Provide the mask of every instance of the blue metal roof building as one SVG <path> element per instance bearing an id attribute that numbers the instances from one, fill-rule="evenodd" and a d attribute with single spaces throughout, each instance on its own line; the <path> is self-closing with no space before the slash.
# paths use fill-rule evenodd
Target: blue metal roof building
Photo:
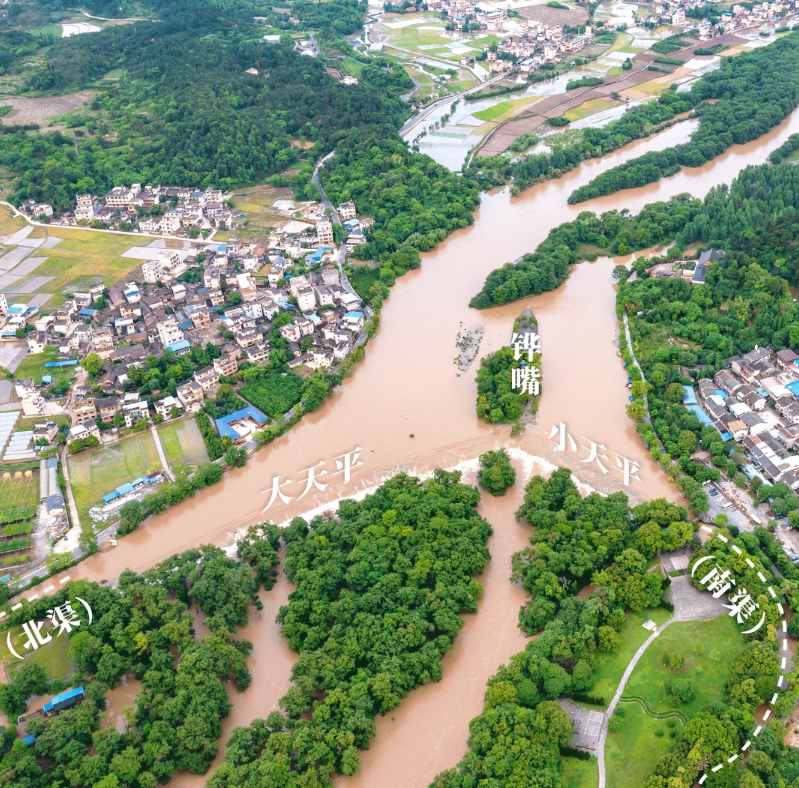
<path id="1" fill-rule="evenodd" d="M 83 686 L 79 686 L 64 691 L 56 695 L 47 703 L 42 706 L 42 714 L 48 715 L 63 709 L 74 705 L 85 697 L 85 691 Z"/>
<path id="2" fill-rule="evenodd" d="M 218 431 L 221 437 L 227 437 L 234 441 L 241 436 L 232 428 L 231 423 L 249 418 L 261 425 L 267 423 L 268 419 L 266 415 L 258 409 L 251 405 L 214 420 Z"/>
<path id="3" fill-rule="evenodd" d="M 191 346 L 187 339 L 181 339 L 166 346 L 165 350 L 170 352 L 177 353 L 188 350 Z"/>
<path id="4" fill-rule="evenodd" d="M 160 474 L 151 474 L 153 475 L 139 477 L 129 482 L 124 483 L 102 497 L 102 499 L 105 505 L 137 490 L 146 485 L 153 484 L 160 480 Z"/>
<path id="5" fill-rule="evenodd" d="M 72 360 L 68 360 L 52 361 L 45 362 L 43 366 L 46 368 L 60 368 L 74 366 L 78 365 L 78 361 L 73 359 Z"/>

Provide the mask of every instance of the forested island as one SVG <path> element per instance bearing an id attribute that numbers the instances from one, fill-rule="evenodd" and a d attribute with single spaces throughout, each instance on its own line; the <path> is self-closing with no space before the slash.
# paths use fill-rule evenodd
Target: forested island
<path id="1" fill-rule="evenodd" d="M 678 257 L 685 246 L 696 242 L 728 252 L 727 264 L 710 268 L 706 285 L 699 288 L 679 277 L 651 278 L 644 273 L 650 262 L 643 260 L 634 267 L 641 278 L 622 283 L 619 293 L 619 309 L 630 314 L 639 359 L 645 373 L 650 422 L 638 401 L 631 403 L 630 412 L 653 455 L 678 482 L 694 509 L 703 512 L 708 502 L 701 483 L 719 478 L 719 468 L 733 471 L 746 460 L 741 456 L 729 457 L 715 430 L 704 426 L 683 405 L 683 384 L 714 373 L 732 356 L 759 346 L 791 347 L 799 343 L 799 308 L 787 287 L 797 282 L 797 273 L 789 258 L 799 233 L 799 212 L 793 207 L 799 183 L 799 171 L 792 164 L 749 166 L 730 185 L 713 188 L 703 202 L 683 194 L 665 203 L 650 204 L 634 217 L 614 211 L 599 216 L 585 211 L 575 221 L 556 227 L 534 253 L 491 273 L 471 306 L 485 307 L 553 289 L 566 278 L 571 265 L 585 258 L 587 251 L 619 255 L 672 241 L 671 258 Z M 698 446 L 712 453 L 714 468 L 690 458 Z M 638 371 L 634 370 L 634 396 L 640 387 Z"/>
<path id="2" fill-rule="evenodd" d="M 292 672 L 292 686 L 281 701 L 281 710 L 236 731 L 227 746 L 225 761 L 209 781 L 214 788 L 254 785 L 330 785 L 334 774 L 354 774 L 359 767 L 359 751 L 368 747 L 375 734 L 375 717 L 396 707 L 412 688 L 441 678 L 441 662 L 463 624 L 462 614 L 476 611 L 481 587 L 476 579 L 490 559 L 486 544 L 492 528 L 476 511 L 479 491 L 460 482 L 460 474 L 437 470 L 432 479 L 423 482 L 404 474 L 392 478 L 361 502 L 342 501 L 335 516 L 319 516 L 309 523 L 298 517 L 282 533 L 286 545 L 285 572 L 296 588 L 278 618 L 289 644 L 300 656 Z"/>
<path id="3" fill-rule="evenodd" d="M 523 429 L 524 422 L 535 414 L 539 404 L 542 384 L 541 373 L 542 354 L 538 347 L 540 340 L 537 333 L 538 325 L 532 311 L 527 310 L 514 321 L 510 344 L 482 358 L 477 374 L 477 416 L 488 423 L 512 423 L 514 434 Z M 528 367 L 533 380 L 530 385 L 522 386 L 519 370 Z M 525 342 L 529 343 L 529 349 L 524 348 Z"/>

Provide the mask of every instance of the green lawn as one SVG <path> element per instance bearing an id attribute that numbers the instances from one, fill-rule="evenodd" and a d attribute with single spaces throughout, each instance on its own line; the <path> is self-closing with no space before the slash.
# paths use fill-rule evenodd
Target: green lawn
<path id="1" fill-rule="evenodd" d="M 561 771 L 563 788 L 595 788 L 598 784 L 598 769 L 596 759 L 592 758 L 583 760 L 572 756 L 568 756 L 561 759 Z"/>
<path id="2" fill-rule="evenodd" d="M 649 716 L 640 706 L 630 703 L 623 703 L 617 708 L 619 729 L 613 729 L 617 723 L 613 722 L 606 741 L 605 753 L 608 785 L 614 788 L 641 788 L 659 761 L 671 748 L 675 740 L 672 736 L 672 730 L 675 736 L 679 735 L 681 724 L 676 721 L 671 728 L 668 720 L 657 720 Z"/>
<path id="3" fill-rule="evenodd" d="M 659 626 L 668 619 L 671 614 L 663 608 L 633 613 L 629 613 L 621 632 L 621 645 L 615 653 L 603 655 L 598 659 L 596 669 L 596 681 L 589 694 L 604 698 L 605 704 L 610 702 L 625 669 L 635 652 L 651 633 L 642 626 L 647 619 L 653 619 Z"/>
<path id="4" fill-rule="evenodd" d="M 721 700 L 730 669 L 737 656 L 745 647 L 745 641 L 733 619 L 725 614 L 710 621 L 682 622 L 671 624 L 651 645 L 637 665 L 626 687 L 615 718 L 611 723 L 606 748 L 608 783 L 616 788 L 637 788 L 645 783 L 659 759 L 670 748 L 672 732 L 676 735 L 682 723 L 679 719 L 656 719 L 634 699 L 643 699 L 654 714 L 662 715 L 675 712 L 687 719 L 709 704 Z M 695 697 L 688 703 L 680 703 L 666 690 L 670 679 L 690 679 L 695 689 Z M 683 666 L 678 669 L 668 667 L 665 658 L 683 657 Z"/>
<path id="5" fill-rule="evenodd" d="M 623 697 L 643 697 L 654 711 L 663 712 L 677 708 L 689 717 L 708 704 L 721 700 L 729 668 L 746 644 L 734 620 L 725 614 L 710 621 L 680 622 L 670 625 L 653 643 L 639 662 L 625 689 Z M 696 686 L 696 696 L 690 704 L 677 705 L 666 689 L 667 678 L 690 678 Z M 684 657 L 684 667 L 679 671 L 668 670 L 663 663 L 666 655 L 680 655 Z"/>
<path id="6" fill-rule="evenodd" d="M 187 465 L 199 465 L 208 462 L 208 454 L 201 434 L 195 420 L 194 418 L 163 424 L 157 427 L 162 446 L 168 462 L 173 469 Z"/>
<path id="7" fill-rule="evenodd" d="M 32 378 L 35 384 L 40 384 L 43 375 L 51 375 L 54 385 L 65 381 L 71 381 L 75 374 L 76 366 L 56 368 L 45 368 L 43 363 L 61 359 L 60 355 L 54 347 L 48 347 L 43 353 L 29 354 L 24 358 L 15 372 L 14 377 L 18 380 Z"/>
<path id="8" fill-rule="evenodd" d="M 101 501 L 103 496 L 121 484 L 149 473 L 159 471 L 161 467 L 156 448 L 149 430 L 128 437 L 116 444 L 106 447 L 97 447 L 69 457 L 69 466 L 72 489 L 81 518 L 88 517 L 88 510 Z"/>
<path id="9" fill-rule="evenodd" d="M 68 655 L 69 638 L 65 635 L 56 636 L 54 631 L 48 631 L 53 636 L 51 641 L 25 657 L 24 662 L 32 662 L 41 665 L 52 679 L 67 679 L 74 671 L 74 666 Z M 6 631 L 4 630 L 0 639 L 0 660 L 5 666 L 8 672 L 12 674 L 22 665 L 23 661 L 18 660 L 9 653 L 6 643 Z M 20 654 L 24 653 L 20 649 L 25 639 L 15 638 L 14 642 Z M 21 634 L 19 628 L 15 628 L 11 633 Z"/>

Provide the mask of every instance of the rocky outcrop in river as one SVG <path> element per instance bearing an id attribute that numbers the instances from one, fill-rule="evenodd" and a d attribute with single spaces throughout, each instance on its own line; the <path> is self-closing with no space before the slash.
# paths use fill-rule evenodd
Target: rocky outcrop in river
<path id="1" fill-rule="evenodd" d="M 468 369 L 478 355 L 485 329 L 481 326 L 474 328 L 464 328 L 462 321 L 459 324 L 460 328 L 456 337 L 456 355 L 453 362 L 458 371 L 457 374 L 459 376 Z"/>

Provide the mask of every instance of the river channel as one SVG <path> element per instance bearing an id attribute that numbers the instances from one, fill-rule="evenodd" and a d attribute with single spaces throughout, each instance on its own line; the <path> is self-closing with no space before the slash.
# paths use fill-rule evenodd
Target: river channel
<path id="1" fill-rule="evenodd" d="M 381 329 L 369 345 L 365 360 L 321 409 L 251 459 L 245 468 L 229 473 L 220 484 L 147 523 L 108 553 L 98 554 L 69 571 L 71 576 L 114 581 L 125 567 L 140 571 L 177 552 L 202 543 L 225 544 L 237 528 L 267 518 L 278 521 L 362 491 L 401 469 L 421 473 L 470 460 L 483 451 L 504 445 L 549 462 L 569 466 L 584 482 L 606 492 L 625 490 L 633 500 L 662 496 L 677 500 L 677 491 L 648 455 L 624 410 L 627 402 L 626 376 L 615 346 L 617 331 L 611 275 L 613 260 L 579 265 L 559 290 L 481 313 L 467 307 L 490 270 L 535 248 L 552 228 L 586 210 L 631 209 L 684 192 L 702 197 L 713 185 L 730 182 L 745 165 L 763 163 L 769 153 L 799 128 L 799 113 L 795 115 L 755 142 L 735 148 L 702 168 L 688 170 L 655 184 L 571 207 L 565 202 L 570 193 L 600 172 L 640 153 L 685 141 L 692 127 L 686 122 L 598 161 L 588 162 L 557 180 L 537 185 L 514 199 L 505 190 L 484 195 L 473 225 L 456 233 L 423 259 L 422 268 L 399 279 L 383 309 Z M 378 733 L 357 777 L 338 781 L 342 786 L 424 786 L 441 770 L 455 764 L 465 751 L 469 720 L 480 711 L 485 680 L 525 642 L 515 625 L 522 594 L 508 582 L 511 554 L 525 544 L 529 534 L 513 520 L 525 477 L 512 494 L 501 500 L 485 496 L 480 510 L 495 528 L 490 544 L 492 560 L 482 580 L 485 590 L 478 614 L 469 616 L 452 652 L 446 657 L 442 682 L 415 690 L 391 715 L 378 721 Z M 475 414 L 475 364 L 460 378 L 453 363 L 456 334 L 461 326 L 485 328 L 480 356 L 508 344 L 513 318 L 530 305 L 538 318 L 543 347 L 543 396 L 536 423 L 515 439 L 506 427 L 488 427 Z M 291 589 L 283 577 L 276 588 L 264 595 L 265 607 L 241 634 L 255 644 L 250 663 L 254 681 L 245 693 L 232 692 L 233 711 L 224 728 L 223 742 L 234 728 L 269 714 L 288 686 L 293 659 L 273 618 Z M 306 468 L 323 461 L 328 487 L 303 495 Z M 347 484 L 335 470 L 335 458 L 360 446 L 359 462 Z M 262 512 L 274 474 L 292 482 L 281 489 L 291 502 L 276 501 L 267 513 Z M 579 446 L 561 453 L 549 435 L 554 426 L 563 424 Z M 639 462 L 638 476 L 626 488 L 615 457 L 624 457 Z M 607 448 L 607 474 L 595 462 L 584 462 L 591 440 Z M 207 778 L 179 776 L 172 785 L 203 785 Z"/>

